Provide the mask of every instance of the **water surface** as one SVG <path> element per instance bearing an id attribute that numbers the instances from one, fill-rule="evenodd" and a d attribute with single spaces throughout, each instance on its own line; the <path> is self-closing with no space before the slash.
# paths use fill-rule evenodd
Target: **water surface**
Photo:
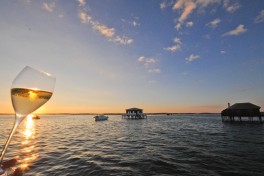
<path id="1" fill-rule="evenodd" d="M 245 175 L 264 176 L 264 124 L 228 123 L 222 123 L 219 115 L 199 115 L 151 116 L 146 119 L 140 120 L 130 120 L 122 119 L 121 116 L 110 116 L 108 121 L 95 122 L 91 115 L 51 115 L 41 116 L 41 120 L 35 120 L 25 119 L 20 126 L 9 147 L 6 157 L 19 157 L 20 161 L 19 166 L 26 168 L 25 176 L 33 176 L 61 175 L 65 176 L 76 175 L 155 175 L 182 175 L 186 176 L 209 175 L 215 176 L 226 175 Z M 0 145 L 2 147 L 13 124 L 14 117 L 3 115 L 0 118 Z"/>

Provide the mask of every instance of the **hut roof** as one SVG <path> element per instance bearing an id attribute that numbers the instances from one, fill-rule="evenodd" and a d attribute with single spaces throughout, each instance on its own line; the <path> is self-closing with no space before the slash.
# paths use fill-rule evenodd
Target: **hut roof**
<path id="1" fill-rule="evenodd" d="M 125 109 L 130 111 L 135 110 L 133 111 L 138 110 L 142 110 L 144 109 L 136 108 L 128 108 L 130 109 Z"/>
<path id="2" fill-rule="evenodd" d="M 226 109 L 247 109 L 245 110 L 250 109 L 260 109 L 260 107 L 251 103 L 236 103 L 233 105 Z"/>

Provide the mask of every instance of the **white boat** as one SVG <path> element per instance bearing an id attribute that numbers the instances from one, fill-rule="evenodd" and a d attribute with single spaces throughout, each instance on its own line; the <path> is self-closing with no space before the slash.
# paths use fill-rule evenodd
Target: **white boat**
<path id="1" fill-rule="evenodd" d="M 95 121 L 103 121 L 108 119 L 108 116 L 104 115 L 98 115 L 94 117 L 95 119 Z"/>
<path id="2" fill-rule="evenodd" d="M 36 120 L 41 118 L 37 115 L 32 115 L 32 119 L 35 119 Z"/>

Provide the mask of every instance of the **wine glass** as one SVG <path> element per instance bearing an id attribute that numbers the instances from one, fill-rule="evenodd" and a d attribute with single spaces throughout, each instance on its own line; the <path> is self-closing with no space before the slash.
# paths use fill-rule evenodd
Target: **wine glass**
<path id="1" fill-rule="evenodd" d="M 13 82 L 11 88 L 11 96 L 13 107 L 15 111 L 15 120 L 13 128 L 10 134 L 2 151 L 0 158 L 0 176 L 6 174 L 5 169 L 1 168 L 1 164 L 3 160 L 5 154 L 12 137 L 20 123 L 22 122 L 25 117 L 36 110 L 48 101 L 51 97 L 53 93 L 55 84 L 56 78 L 50 74 L 33 68 L 28 66 L 26 66 L 16 77 Z"/>

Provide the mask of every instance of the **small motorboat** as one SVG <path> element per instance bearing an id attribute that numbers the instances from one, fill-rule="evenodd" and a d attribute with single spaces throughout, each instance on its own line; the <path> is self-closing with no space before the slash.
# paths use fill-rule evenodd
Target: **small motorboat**
<path id="1" fill-rule="evenodd" d="M 101 121 L 108 120 L 108 116 L 104 115 L 97 115 L 93 118 L 95 118 L 95 121 Z"/>
<path id="2" fill-rule="evenodd" d="M 37 120 L 35 119 L 39 119 L 41 118 L 37 115 L 32 115 L 32 119 Z"/>

